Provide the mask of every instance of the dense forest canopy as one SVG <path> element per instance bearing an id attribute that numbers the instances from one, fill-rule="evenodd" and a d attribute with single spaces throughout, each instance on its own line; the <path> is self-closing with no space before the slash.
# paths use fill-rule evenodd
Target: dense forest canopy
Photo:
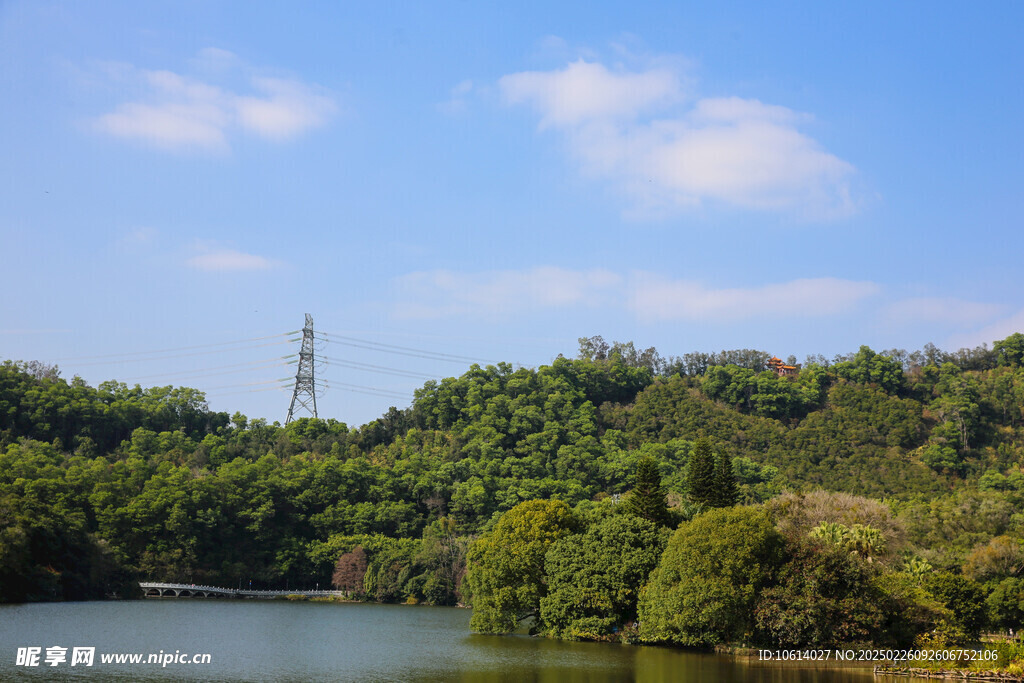
<path id="1" fill-rule="evenodd" d="M 556 637 L 605 638 L 648 614 L 635 638 L 695 645 L 758 635 L 766 642 L 853 641 L 884 628 L 888 634 L 914 633 L 941 618 L 969 635 L 979 623 L 949 601 L 976 588 L 989 625 L 1020 624 L 1024 604 L 1024 335 L 1014 334 L 989 348 L 876 352 L 867 347 L 834 359 L 812 356 L 790 377 L 769 369 L 770 354 L 749 349 L 672 357 L 595 337 L 581 339 L 579 354 L 535 369 L 472 365 L 463 375 L 425 383 L 411 404 L 355 429 L 333 419 L 298 419 L 286 426 L 208 410 L 203 393 L 183 387 L 132 387 L 108 381 L 95 388 L 39 363 L 6 361 L 0 367 L 0 601 L 82 599 L 134 594 L 131 581 L 142 579 L 277 588 L 333 583 L 354 596 L 387 601 L 474 602 L 480 631 L 507 630 L 525 616 Z M 677 571 L 699 537 L 709 544 L 733 536 L 746 538 L 762 574 L 718 572 L 715 585 L 738 596 L 715 613 L 695 614 L 700 629 L 675 622 L 666 606 L 687 607 L 687 587 L 708 577 Z M 826 577 L 835 584 L 831 603 L 816 605 L 836 631 L 810 634 L 785 609 Z M 532 563 L 533 583 L 503 587 L 522 571 L 500 552 L 502 534 L 525 550 L 514 562 Z M 856 593 L 873 600 L 836 613 Z M 890 623 L 888 609 L 909 611 L 906 620 Z M 601 591 L 609 592 L 604 611 L 592 608 Z M 612 562 L 608 547 L 633 548 Z"/>

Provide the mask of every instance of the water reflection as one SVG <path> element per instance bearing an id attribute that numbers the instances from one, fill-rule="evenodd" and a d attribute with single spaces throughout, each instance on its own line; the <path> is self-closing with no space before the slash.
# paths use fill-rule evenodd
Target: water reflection
<path id="1" fill-rule="evenodd" d="M 622 681 L 677 681 L 777 683 L 866 683 L 871 681 L 871 669 L 837 669 L 760 663 L 743 659 L 662 648 L 590 643 L 573 643 L 521 636 L 500 637 L 469 634 L 469 611 L 460 609 L 361 604 L 180 600 L 167 600 L 0 606 L 0 680 L 49 680 L 53 679 L 255 681 L 463 681 L 467 683 L 494 683 L 508 681 L 607 683 Z M 68 666 L 27 668 L 14 665 L 17 647 L 96 646 L 97 660 L 92 670 Z M 155 653 L 163 652 L 211 653 L 210 665 L 101 664 L 100 653 Z"/>

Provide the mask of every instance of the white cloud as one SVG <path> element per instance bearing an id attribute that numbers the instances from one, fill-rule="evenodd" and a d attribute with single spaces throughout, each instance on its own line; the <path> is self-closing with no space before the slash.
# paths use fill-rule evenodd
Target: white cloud
<path id="1" fill-rule="evenodd" d="M 785 107 L 774 105 L 766 105 L 755 99 L 745 99 L 734 97 L 710 98 L 702 99 L 696 102 L 692 112 L 692 118 L 699 122 L 738 122 L 756 120 L 777 122 L 782 124 L 810 120 L 811 116 L 799 114 Z"/>
<path id="2" fill-rule="evenodd" d="M 301 83 L 275 78 L 253 78 L 254 86 L 265 93 L 266 97 L 236 97 L 236 104 L 239 120 L 243 127 L 257 134 L 270 139 L 283 140 L 293 137 L 308 129 L 321 126 L 335 109 L 334 102 L 326 95 Z"/>
<path id="3" fill-rule="evenodd" d="M 557 128 L 566 135 L 571 150 L 585 174 L 610 180 L 637 201 L 641 210 L 656 212 L 694 206 L 710 201 L 757 210 L 787 211 L 809 218 L 833 217 L 850 213 L 857 208 L 850 189 L 855 167 L 823 149 L 817 142 L 796 128 L 812 118 L 781 106 L 765 104 L 755 99 L 728 97 L 687 100 L 680 76 L 664 66 L 640 72 L 610 71 L 599 63 L 576 61 L 561 71 L 511 73 L 498 81 L 505 103 L 529 105 L 540 114 L 539 128 Z"/>
<path id="4" fill-rule="evenodd" d="M 225 73 L 231 70 L 244 66 L 238 56 L 231 52 L 220 48 L 208 47 L 199 50 L 194 58 L 189 62 L 199 70 L 204 72 Z"/>
<path id="5" fill-rule="evenodd" d="M 787 318 L 825 316 L 846 312 L 861 301 L 879 291 L 877 284 L 830 278 L 803 279 L 748 288 L 713 289 L 695 281 L 671 279 L 651 273 L 635 272 L 625 276 L 601 269 L 573 270 L 554 267 L 539 267 L 525 270 L 507 270 L 461 273 L 445 270 L 412 273 L 398 278 L 395 285 L 400 300 L 394 310 L 396 316 L 404 318 L 436 318 L 463 315 L 505 314 L 540 309 L 594 307 L 628 311 L 644 322 L 680 320 L 727 321 L 762 317 Z"/>
<path id="6" fill-rule="evenodd" d="M 187 259 L 186 265 L 196 269 L 211 272 L 225 272 L 266 270 L 278 266 L 277 262 L 267 258 L 230 249 L 211 249 Z"/>
<path id="7" fill-rule="evenodd" d="M 229 136 L 237 132 L 249 133 L 268 140 L 283 141 L 325 124 L 338 107 L 332 97 L 321 88 L 293 79 L 262 77 L 257 71 L 243 66 L 230 52 L 207 47 L 195 61 L 223 77 L 229 72 L 241 72 L 253 93 L 237 92 L 187 76 L 164 70 L 146 70 L 124 65 L 106 68 L 108 75 L 135 87 L 139 91 L 137 101 L 122 102 L 112 111 L 96 118 L 94 123 L 97 130 L 116 137 L 141 141 L 165 150 L 186 151 L 225 151 L 230 147 Z"/>
<path id="8" fill-rule="evenodd" d="M 1004 339 L 1012 334 L 1020 332 L 1024 334 L 1024 308 L 1007 317 L 999 320 L 973 332 L 952 337 L 946 344 L 946 348 L 975 347 L 982 344 L 991 344 L 995 341 Z"/>
<path id="9" fill-rule="evenodd" d="M 524 271 L 507 270 L 466 273 L 438 270 L 412 273 L 398 278 L 395 284 L 402 301 L 395 308 L 396 316 L 403 318 L 434 318 L 465 314 L 505 314 L 516 311 L 574 306 L 595 306 L 606 302 L 614 288 L 621 283 L 621 277 L 608 271 L 600 269 L 577 271 L 554 267 L 538 267 Z"/>
<path id="10" fill-rule="evenodd" d="M 461 114 L 467 109 L 467 97 L 473 92 L 474 88 L 473 81 L 468 79 L 460 82 L 450 90 L 450 96 L 448 100 L 438 104 L 437 108 L 443 113 L 451 115 Z"/>
<path id="11" fill-rule="evenodd" d="M 156 228 L 149 226 L 142 226 L 129 231 L 122 236 L 117 242 L 118 245 L 128 247 L 140 247 L 149 246 L 155 243 L 159 237 L 160 233 Z"/>
<path id="12" fill-rule="evenodd" d="M 782 283 L 774 283 L 756 287 L 711 289 L 695 281 L 669 279 L 649 273 L 639 273 L 635 275 L 628 306 L 640 319 L 648 321 L 673 320 L 699 320 L 730 321 L 760 317 L 785 318 L 812 317 L 838 314 L 848 310 L 862 300 L 879 292 L 880 288 L 875 283 L 831 278 L 799 279 Z"/>
<path id="13" fill-rule="evenodd" d="M 168 150 L 193 149 L 224 150 L 228 148 L 225 130 L 228 118 L 220 107 L 208 104 L 168 103 L 157 105 L 127 103 L 118 106 L 116 110 L 97 118 L 97 129 L 114 136 L 145 141 L 157 147 Z"/>
<path id="14" fill-rule="evenodd" d="M 35 329 L 13 328 L 7 329 L 0 329 L 0 335 L 37 335 L 61 333 L 71 333 L 75 331 L 71 329 Z"/>
<path id="15" fill-rule="evenodd" d="M 885 317 L 891 321 L 910 324 L 923 322 L 955 325 L 963 327 L 977 325 L 991 320 L 1005 308 L 998 304 L 975 302 L 955 298 L 921 297 L 898 301 L 888 306 L 885 311 Z"/>
<path id="16" fill-rule="evenodd" d="M 609 72 L 603 65 L 579 60 L 568 65 L 564 70 L 551 72 L 523 72 L 504 76 L 499 81 L 500 91 L 508 104 L 531 104 L 541 115 L 541 126 L 572 126 L 595 120 L 633 116 L 655 104 L 673 101 L 680 96 L 680 85 L 675 74 L 667 70 L 655 70 L 638 74 Z"/>

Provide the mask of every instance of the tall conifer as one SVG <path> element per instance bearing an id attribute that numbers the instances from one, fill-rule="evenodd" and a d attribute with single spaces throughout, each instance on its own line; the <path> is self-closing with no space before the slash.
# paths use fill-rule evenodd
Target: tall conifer
<path id="1" fill-rule="evenodd" d="M 707 437 L 701 437 L 696 440 L 690 455 L 688 475 L 688 492 L 691 502 L 711 507 L 715 506 L 715 462 L 710 441 Z"/>
<path id="2" fill-rule="evenodd" d="M 661 477 L 656 460 L 650 456 L 642 456 L 638 461 L 632 494 L 626 499 L 625 506 L 627 512 L 662 526 L 669 526 L 669 516 L 666 498 L 667 492 L 661 484 Z"/>
<path id="3" fill-rule="evenodd" d="M 714 499 L 713 506 L 718 507 L 731 507 L 736 504 L 738 497 L 737 487 L 733 470 L 732 459 L 724 453 L 717 458 L 714 476 Z"/>

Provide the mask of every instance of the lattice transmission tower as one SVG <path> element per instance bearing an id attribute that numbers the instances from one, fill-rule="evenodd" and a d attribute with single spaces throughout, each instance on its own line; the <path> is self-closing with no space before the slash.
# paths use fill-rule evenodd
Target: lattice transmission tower
<path id="1" fill-rule="evenodd" d="M 301 348 L 299 354 L 298 366 L 293 393 L 285 424 L 289 424 L 292 420 L 297 405 L 306 410 L 315 418 L 317 417 L 316 396 L 315 361 L 313 318 L 308 312 L 305 316 L 305 325 L 302 331 L 303 335 Z"/>

